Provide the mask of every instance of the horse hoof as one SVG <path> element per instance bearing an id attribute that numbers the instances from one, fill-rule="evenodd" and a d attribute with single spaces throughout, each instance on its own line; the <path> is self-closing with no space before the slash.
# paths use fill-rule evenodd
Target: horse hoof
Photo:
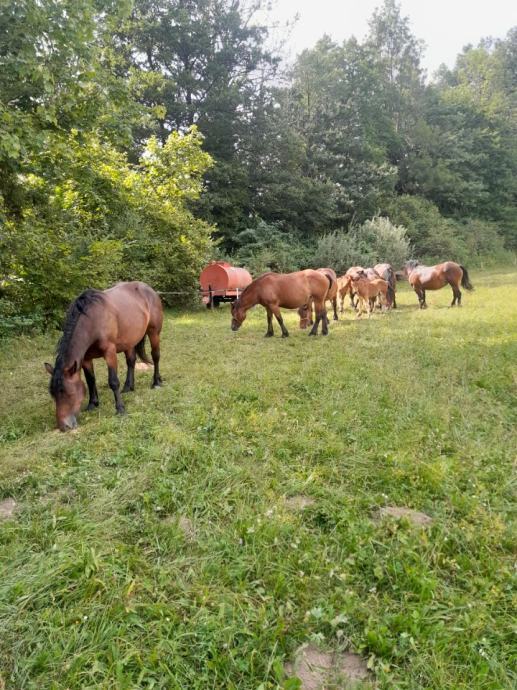
<path id="1" fill-rule="evenodd" d="M 274 334 L 269 332 L 265 332 L 267 333 L 263 336 L 266 338 L 273 337 Z"/>
<path id="2" fill-rule="evenodd" d="M 95 410 L 99 405 L 99 402 L 94 402 L 96 403 L 89 403 L 85 409 L 87 412 Z"/>
<path id="3" fill-rule="evenodd" d="M 126 411 L 124 407 L 120 407 L 119 409 L 118 407 L 116 411 L 117 415 L 123 416 L 126 415 Z"/>

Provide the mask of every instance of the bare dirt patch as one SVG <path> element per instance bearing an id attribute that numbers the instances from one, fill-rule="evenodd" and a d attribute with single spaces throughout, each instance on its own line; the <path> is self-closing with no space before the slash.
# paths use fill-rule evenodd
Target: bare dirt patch
<path id="1" fill-rule="evenodd" d="M 289 676 L 297 676 L 301 681 L 301 690 L 330 690 L 330 688 L 351 689 L 355 687 L 359 681 L 365 680 L 368 676 L 368 670 L 365 660 L 359 655 L 349 652 L 340 653 L 323 651 L 314 645 L 304 645 L 297 650 L 293 663 L 285 664 L 284 669 Z"/>
<path id="2" fill-rule="evenodd" d="M 302 510 L 315 504 L 315 500 L 309 496 L 301 495 L 293 495 L 295 496 L 288 497 L 285 502 L 287 507 L 293 510 Z"/>
<path id="3" fill-rule="evenodd" d="M 140 371 L 147 371 L 151 369 L 153 365 L 150 365 L 144 362 L 137 362 L 135 365 L 135 370 Z"/>
<path id="4" fill-rule="evenodd" d="M 397 519 L 405 518 L 412 524 L 421 527 L 428 526 L 433 522 L 432 518 L 424 513 L 409 508 L 393 506 L 386 506 L 379 509 L 378 516 L 381 519 L 387 517 L 391 517 Z"/>
<path id="5" fill-rule="evenodd" d="M 15 511 L 17 505 L 15 500 L 12 498 L 8 498 L 0 501 L 0 520 L 7 519 L 12 517 Z"/>
<path id="6" fill-rule="evenodd" d="M 178 526 L 181 531 L 187 540 L 191 541 L 195 539 L 196 534 L 196 530 L 194 524 L 188 517 L 184 516 L 180 516 L 178 520 Z"/>

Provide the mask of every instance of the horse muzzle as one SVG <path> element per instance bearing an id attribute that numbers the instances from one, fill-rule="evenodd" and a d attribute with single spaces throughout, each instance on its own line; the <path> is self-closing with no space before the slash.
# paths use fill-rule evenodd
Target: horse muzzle
<path id="1" fill-rule="evenodd" d="M 231 330 L 234 331 L 234 332 L 239 330 L 241 324 L 235 320 L 232 320 L 231 326 Z"/>
<path id="2" fill-rule="evenodd" d="M 60 431 L 64 432 L 76 429 L 78 425 L 77 423 L 77 419 L 75 415 L 70 415 L 58 422 L 58 426 Z"/>

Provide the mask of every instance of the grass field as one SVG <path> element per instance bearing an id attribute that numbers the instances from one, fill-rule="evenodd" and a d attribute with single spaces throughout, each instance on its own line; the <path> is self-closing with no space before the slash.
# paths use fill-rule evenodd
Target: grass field
<path id="1" fill-rule="evenodd" d="M 299 687 L 282 670 L 300 644 L 310 641 L 328 650 L 355 650 L 367 660 L 372 673 L 365 688 L 500 690 L 515 687 L 515 591 L 512 587 L 515 432 L 517 272 L 472 274 L 475 292 L 464 294 L 462 310 L 449 309 L 450 289 L 428 294 L 429 310 L 419 312 L 415 295 L 402 287 L 397 311 L 356 322 L 349 310 L 327 337 L 311 338 L 297 329 L 294 313 L 285 318 L 292 337 L 264 339 L 265 313 L 257 307 L 236 334 L 231 332 L 228 306 L 212 312 L 167 313 L 162 343 L 163 389 L 150 390 L 151 372 L 137 372 L 136 391 L 125 396 L 128 416 L 116 418 L 104 364 L 96 364 L 102 406 L 96 412 L 82 415 L 77 433 L 62 434 L 53 430 L 54 418 L 43 361 L 51 359 L 56 335 L 0 343 L 0 499 L 13 496 L 18 506 L 12 518 L 0 521 L 0 688 L 11 690 L 139 688 L 260 690 Z M 377 511 L 385 505 L 421 510 L 434 520 L 429 527 L 414 527 L 408 520 L 378 519 Z"/>

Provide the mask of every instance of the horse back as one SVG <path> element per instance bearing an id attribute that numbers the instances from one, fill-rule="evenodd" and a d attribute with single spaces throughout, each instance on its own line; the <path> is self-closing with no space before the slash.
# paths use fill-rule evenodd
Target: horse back
<path id="1" fill-rule="evenodd" d="M 327 295 L 327 299 L 332 300 L 337 296 L 338 284 L 338 280 L 336 272 L 331 268 L 320 268 L 316 270 L 326 276 L 329 281 L 331 282 L 328 294 Z"/>
<path id="2" fill-rule="evenodd" d="M 135 342 L 139 341 L 145 334 L 149 326 L 161 330 L 163 318 L 163 309 L 159 295 L 146 283 L 139 281 L 119 283 L 103 292 L 106 310 L 111 326 L 116 333 L 116 339 L 128 342 L 136 338 Z"/>

